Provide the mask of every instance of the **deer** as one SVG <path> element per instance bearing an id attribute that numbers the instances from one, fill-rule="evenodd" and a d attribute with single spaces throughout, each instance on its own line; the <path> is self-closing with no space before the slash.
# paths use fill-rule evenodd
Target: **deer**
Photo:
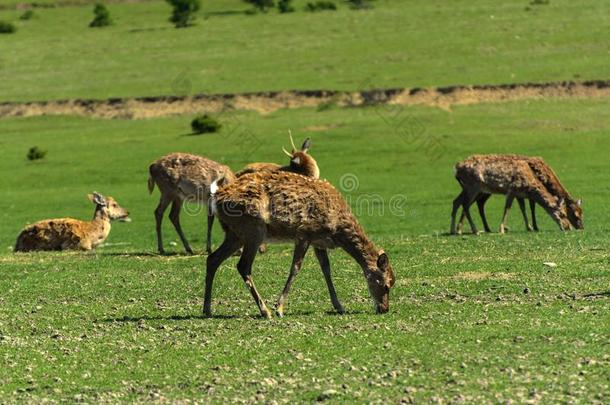
<path id="1" fill-rule="evenodd" d="M 120 206 L 114 198 L 94 192 L 88 195 L 89 200 L 96 205 L 93 220 L 86 221 L 70 218 L 49 219 L 40 221 L 25 227 L 18 235 L 14 249 L 15 252 L 45 251 L 74 250 L 90 251 L 105 241 L 109 235 L 111 228 L 111 221 L 115 220 L 130 222 L 129 212 Z"/>
<path id="2" fill-rule="evenodd" d="M 312 177 L 317 179 L 320 175 L 320 171 L 316 161 L 308 152 L 311 146 L 311 142 L 310 138 L 306 138 L 300 149 L 297 149 L 293 140 L 292 135 L 289 130 L 289 135 L 292 147 L 292 152 L 288 152 L 286 149 L 282 148 L 283 152 L 289 157 L 289 164 L 284 166 L 274 163 L 265 163 L 259 162 L 246 165 L 243 169 L 236 173 L 237 178 L 245 174 L 263 171 L 283 171 L 301 174 L 305 176 Z"/>
<path id="3" fill-rule="evenodd" d="M 389 309 L 389 293 L 395 282 L 395 277 L 387 254 L 373 244 L 341 195 L 331 184 L 326 181 L 283 171 L 262 171 L 243 175 L 227 185 L 220 179 L 212 184 L 212 206 L 225 232 L 225 238 L 220 247 L 207 257 L 203 312 L 206 317 L 212 317 L 212 287 L 216 271 L 223 262 L 241 248 L 241 253 L 237 269 L 250 292 L 263 318 L 271 318 L 271 313 L 256 288 L 251 274 L 253 263 L 259 247 L 263 242 L 293 241 L 295 245 L 289 275 L 283 290 L 275 306 L 276 316 L 283 317 L 285 303 L 292 284 L 301 267 L 308 248 L 312 245 L 325 279 L 333 307 L 340 315 L 345 312 L 337 296 L 332 280 L 328 249 L 339 247 L 346 251 L 362 268 L 377 314 L 386 313 Z"/>
<path id="4" fill-rule="evenodd" d="M 154 212 L 156 223 L 157 244 L 159 254 L 165 254 L 162 237 L 162 221 L 165 212 L 170 203 L 172 204 L 169 217 L 187 253 L 194 254 L 192 249 L 182 230 L 180 220 L 180 213 L 185 201 L 195 202 L 207 206 L 207 217 L 206 252 L 211 254 L 212 248 L 212 232 L 214 217 L 209 205 L 210 185 L 215 178 L 221 176 L 228 182 L 233 180 L 235 176 L 229 167 L 201 156 L 185 153 L 171 153 L 158 159 L 149 166 L 148 190 L 151 195 L 156 184 L 160 192 L 160 200 Z"/>
<path id="5" fill-rule="evenodd" d="M 462 218 L 460 218 L 460 226 L 465 216 L 468 220 L 474 234 L 478 232 L 469 212 L 469 206 L 476 200 L 486 233 L 491 232 L 485 216 L 484 204 L 492 194 L 506 194 L 506 199 L 502 223 L 499 232 L 504 233 L 507 229 L 505 225 L 513 200 L 517 197 L 526 225 L 526 229 L 530 229 L 525 208 L 525 198 L 529 199 L 534 225 L 533 229 L 537 229 L 535 217 L 535 204 L 541 205 L 559 226 L 561 230 L 568 230 L 572 228 L 582 229 L 582 211 L 580 207 L 580 201 L 576 201 L 571 198 L 551 168 L 540 158 L 515 155 L 474 155 L 455 165 L 455 177 L 462 187 L 462 191 L 454 201 L 450 233 L 456 234 L 455 216 L 459 207 L 463 207 Z"/>

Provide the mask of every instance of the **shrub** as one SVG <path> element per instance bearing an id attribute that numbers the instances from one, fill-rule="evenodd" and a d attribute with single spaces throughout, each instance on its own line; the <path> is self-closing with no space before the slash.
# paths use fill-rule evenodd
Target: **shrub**
<path id="1" fill-rule="evenodd" d="M 365 9 L 372 8 L 373 6 L 371 2 L 373 0 L 347 0 L 350 5 L 351 9 Z"/>
<path id="2" fill-rule="evenodd" d="M 222 125 L 216 120 L 212 116 L 211 118 L 208 114 L 204 114 L 193 119 L 191 123 L 191 127 L 194 133 L 198 134 L 218 132 L 221 128 Z"/>
<path id="3" fill-rule="evenodd" d="M 33 18 L 34 16 L 34 11 L 30 9 L 28 9 L 19 17 L 21 21 L 22 20 L 29 20 Z"/>
<path id="4" fill-rule="evenodd" d="M 176 28 L 182 28 L 187 27 L 192 25 L 196 17 L 195 14 L 200 8 L 200 0 L 166 0 L 173 8 L 172 14 L 169 20 L 170 22 L 174 23 Z"/>
<path id="5" fill-rule="evenodd" d="M 30 148 L 27 155 L 27 159 L 31 161 L 42 159 L 44 158 L 48 151 L 44 151 L 40 149 L 36 146 Z"/>
<path id="6" fill-rule="evenodd" d="M 0 22 L 0 34 L 4 34 L 15 33 L 17 29 L 16 29 L 15 25 L 9 22 L 1 21 Z"/>
<path id="7" fill-rule="evenodd" d="M 273 0 L 242 0 L 245 2 L 252 5 L 254 8 L 262 12 L 266 12 L 271 8 L 275 7 L 275 1 Z"/>
<path id="8" fill-rule="evenodd" d="M 337 10 L 337 6 L 331 1 L 317 1 L 315 2 L 311 2 L 307 3 L 305 7 L 305 11 L 312 12 L 322 11 L 327 10 Z"/>
<path id="9" fill-rule="evenodd" d="M 278 4 L 278 8 L 280 13 L 288 13 L 293 12 L 296 10 L 295 9 L 292 5 L 292 0 L 279 0 Z"/>
<path id="10" fill-rule="evenodd" d="M 94 7 L 94 19 L 90 22 L 89 27 L 103 27 L 111 25 L 112 23 L 109 12 L 105 5 L 101 4 L 102 3 L 97 3 Z"/>

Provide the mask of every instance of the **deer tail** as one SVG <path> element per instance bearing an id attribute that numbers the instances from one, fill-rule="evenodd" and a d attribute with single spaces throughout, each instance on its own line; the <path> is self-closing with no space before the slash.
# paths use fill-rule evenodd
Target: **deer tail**
<path id="1" fill-rule="evenodd" d="M 154 180 L 152 176 L 149 176 L 148 181 L 148 190 L 151 195 L 154 189 L 155 184 Z"/>

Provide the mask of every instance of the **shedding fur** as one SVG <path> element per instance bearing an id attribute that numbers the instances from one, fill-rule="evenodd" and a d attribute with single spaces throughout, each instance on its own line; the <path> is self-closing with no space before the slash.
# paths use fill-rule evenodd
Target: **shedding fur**
<path id="1" fill-rule="evenodd" d="M 129 221 L 128 212 L 123 208 L 111 197 L 104 197 L 96 192 L 88 197 L 96 205 L 93 221 L 85 221 L 69 218 L 50 219 L 37 222 L 26 227 L 21 231 L 17 238 L 14 251 L 21 252 L 52 250 L 92 250 L 106 240 L 111 230 L 111 221 L 116 220 Z"/>

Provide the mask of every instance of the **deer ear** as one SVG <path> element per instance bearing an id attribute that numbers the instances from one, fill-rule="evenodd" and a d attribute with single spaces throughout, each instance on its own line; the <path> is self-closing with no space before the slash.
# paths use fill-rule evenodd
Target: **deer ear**
<path id="1" fill-rule="evenodd" d="M 291 161 L 293 163 L 297 165 L 300 165 L 301 164 L 301 160 L 299 156 L 294 157 Z"/>
<path id="2" fill-rule="evenodd" d="M 582 205 L 582 199 L 578 199 L 576 202 L 577 206 L 581 207 Z"/>
<path id="3" fill-rule="evenodd" d="M 97 192 L 93 192 L 93 195 L 89 194 L 89 199 L 94 203 L 101 206 L 106 206 L 107 204 L 107 202 L 104 196 L 103 196 Z"/>
<path id="4" fill-rule="evenodd" d="M 379 255 L 377 261 L 377 266 L 381 271 L 385 272 L 389 267 L 389 259 L 386 253 L 382 250 L 380 252 L 379 250 Z"/>
<path id="5" fill-rule="evenodd" d="M 306 138 L 301 148 L 301 151 L 306 153 L 309 149 L 311 145 L 311 141 L 310 138 Z"/>

